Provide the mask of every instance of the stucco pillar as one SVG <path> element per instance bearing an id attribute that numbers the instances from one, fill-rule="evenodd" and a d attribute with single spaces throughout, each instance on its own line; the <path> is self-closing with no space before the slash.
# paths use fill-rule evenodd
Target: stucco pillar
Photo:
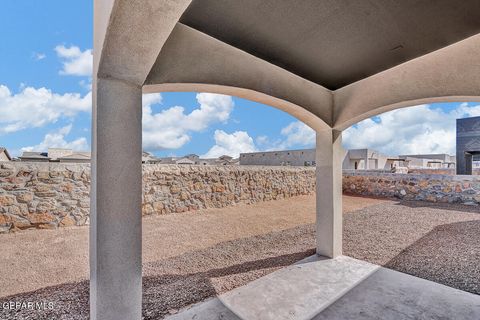
<path id="1" fill-rule="evenodd" d="M 316 138 L 316 230 L 317 254 L 323 256 L 332 258 L 342 254 L 342 171 L 341 167 L 342 163 L 341 131 L 328 129 L 327 130 L 317 131 Z"/>
<path id="2" fill-rule="evenodd" d="M 94 84 L 94 96 L 92 142 L 92 177 L 90 239 L 90 319 L 95 320 L 132 320 L 141 319 L 142 280 L 141 275 L 141 195 L 142 177 L 141 158 L 142 128 L 141 124 L 142 110 L 142 88 L 113 79 L 98 79 Z"/>

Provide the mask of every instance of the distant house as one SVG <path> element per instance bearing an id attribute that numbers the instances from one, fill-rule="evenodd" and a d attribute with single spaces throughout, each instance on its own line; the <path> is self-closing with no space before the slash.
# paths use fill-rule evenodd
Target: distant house
<path id="1" fill-rule="evenodd" d="M 18 157 L 21 161 L 32 162 L 51 162 L 74 163 L 89 163 L 91 160 L 91 152 L 86 152 L 74 151 L 70 149 L 58 148 L 49 148 L 47 152 L 23 152 L 22 156 Z"/>
<path id="2" fill-rule="evenodd" d="M 160 163 L 161 161 L 160 159 L 154 156 L 148 152 L 144 151 L 142 153 L 142 163 L 152 164 L 156 163 Z"/>
<path id="3" fill-rule="evenodd" d="M 178 164 L 187 164 L 191 165 L 195 164 L 195 161 L 192 160 L 188 158 L 185 157 L 175 160 L 175 163 Z"/>
<path id="4" fill-rule="evenodd" d="M 230 161 L 234 158 L 232 157 L 227 155 L 223 155 L 218 158 L 220 161 Z"/>
<path id="5" fill-rule="evenodd" d="M 68 155 L 57 158 L 58 161 L 64 163 L 68 163 L 66 162 L 73 163 L 90 163 L 91 159 L 91 155 L 90 152 L 72 152 L 74 153 Z"/>
<path id="6" fill-rule="evenodd" d="M 196 163 L 196 164 L 201 165 L 216 165 L 216 163 L 217 159 L 215 158 L 201 158 L 203 159 L 199 159 Z"/>
<path id="7" fill-rule="evenodd" d="M 48 162 L 51 160 L 50 159 L 47 152 L 23 152 L 22 156 L 19 157 L 20 160 L 26 162 Z"/>
<path id="8" fill-rule="evenodd" d="M 455 168 L 456 164 L 456 157 L 448 154 L 417 154 L 419 155 L 413 154 L 415 155 L 399 155 L 399 158 L 404 159 L 408 162 L 408 168 L 435 168 L 437 169 L 442 168 Z"/>
<path id="9" fill-rule="evenodd" d="M 144 151 L 142 155 L 142 163 L 151 164 L 196 164 L 196 162 L 199 158 L 199 156 L 194 154 L 189 154 L 183 157 L 164 157 L 160 158 L 156 157 L 149 153 Z"/>
<path id="10" fill-rule="evenodd" d="M 0 162 L 11 161 L 12 159 L 8 151 L 5 147 L 0 147 Z"/>
<path id="11" fill-rule="evenodd" d="M 233 164 L 233 157 L 226 155 L 222 155 L 216 160 L 216 164 L 219 165 L 229 165 Z"/>
<path id="12" fill-rule="evenodd" d="M 389 156 L 382 154 L 375 150 L 364 148 L 366 149 L 356 149 L 344 150 L 342 165 L 342 169 L 349 170 L 389 170 L 400 167 L 409 168 L 455 168 L 455 157 L 447 154 L 427 154 L 411 155 Z M 315 153 L 315 149 L 304 149 L 302 150 L 290 150 L 262 152 L 240 153 L 240 165 L 282 166 L 316 166 Z M 230 160 L 232 165 L 236 160 Z"/>
<path id="13" fill-rule="evenodd" d="M 368 170 L 372 169 L 376 170 L 380 169 L 385 170 L 402 167 L 413 169 L 430 169 L 451 168 L 455 168 L 455 156 L 451 156 L 447 154 L 414 154 L 410 155 L 388 156 L 371 149 L 352 149 L 347 151 L 346 155 L 343 162 L 343 169 Z"/>
<path id="14" fill-rule="evenodd" d="M 191 160 L 195 162 L 199 160 L 201 158 L 198 155 L 194 154 L 190 154 L 186 155 L 183 157 Z"/>
<path id="15" fill-rule="evenodd" d="M 156 158 L 157 162 L 154 163 L 165 164 L 177 164 L 200 165 L 229 165 L 238 164 L 238 159 L 234 159 L 230 156 L 224 155 L 218 158 L 202 158 L 198 155 L 194 154 L 188 154 L 182 157 L 170 157 Z"/>
<path id="16" fill-rule="evenodd" d="M 345 155 L 343 159 L 342 166 L 343 169 L 360 170 L 379 170 L 377 169 L 389 170 L 394 167 L 404 166 L 402 160 L 397 157 L 390 157 L 386 155 L 382 154 L 375 150 L 365 148 L 363 149 L 351 149 L 345 151 Z"/>
<path id="17" fill-rule="evenodd" d="M 175 164 L 175 159 L 177 158 L 171 157 L 161 157 L 163 158 L 158 158 L 158 162 L 156 163 L 163 164 Z"/>
<path id="18" fill-rule="evenodd" d="M 302 149 L 300 150 L 293 150 L 271 151 L 260 152 L 242 153 L 240 154 L 239 165 L 249 165 L 272 166 L 315 166 L 315 149 Z"/>
<path id="19" fill-rule="evenodd" d="M 224 155 L 217 158 L 198 158 L 195 163 L 195 164 L 200 165 L 238 165 L 238 159 L 234 159 L 233 157 L 226 155 Z"/>

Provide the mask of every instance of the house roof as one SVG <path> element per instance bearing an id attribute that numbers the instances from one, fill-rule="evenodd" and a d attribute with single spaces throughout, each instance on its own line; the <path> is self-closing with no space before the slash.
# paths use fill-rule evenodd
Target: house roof
<path id="1" fill-rule="evenodd" d="M 91 153 L 89 152 L 83 152 L 79 151 L 77 152 L 73 152 L 57 158 L 55 158 L 52 160 L 59 160 L 57 161 L 66 160 L 87 160 L 91 159 Z M 23 152 L 22 156 L 18 157 L 22 160 L 40 160 L 51 161 L 52 159 L 53 158 L 51 158 L 47 152 Z"/>
<path id="2" fill-rule="evenodd" d="M 190 159 L 189 159 L 185 157 L 182 158 L 174 160 L 176 162 L 174 163 L 181 164 L 195 164 L 195 162 Z"/>
<path id="3" fill-rule="evenodd" d="M 142 153 L 142 162 L 161 162 L 161 158 L 158 158 L 151 154 L 151 153 L 144 151 Z"/>
<path id="4" fill-rule="evenodd" d="M 21 159 L 40 159 L 49 160 L 48 154 L 45 152 L 23 152 L 22 156 L 18 157 Z"/>
<path id="5" fill-rule="evenodd" d="M 5 147 L 0 147 L 0 153 L 5 153 L 5 154 L 10 161 L 12 159 L 8 151 Z"/>
<path id="6" fill-rule="evenodd" d="M 196 154 L 195 154 L 191 153 L 193 154 L 188 154 L 183 157 L 189 158 L 193 157 L 194 158 L 198 158 L 200 157 Z"/>
<path id="7" fill-rule="evenodd" d="M 91 159 L 91 153 L 89 152 L 74 152 L 74 153 L 61 157 L 57 158 L 60 160 L 87 160 Z"/>

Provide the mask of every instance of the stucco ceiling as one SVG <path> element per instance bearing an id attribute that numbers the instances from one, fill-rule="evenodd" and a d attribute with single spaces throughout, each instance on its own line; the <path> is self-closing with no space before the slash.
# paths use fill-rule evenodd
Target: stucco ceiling
<path id="1" fill-rule="evenodd" d="M 180 22 L 327 88 L 334 90 L 407 61 L 449 45 L 480 32 L 480 0 L 474 0 L 330 0 L 304 0 L 300 1 L 286 0 L 194 0 L 182 16 Z"/>

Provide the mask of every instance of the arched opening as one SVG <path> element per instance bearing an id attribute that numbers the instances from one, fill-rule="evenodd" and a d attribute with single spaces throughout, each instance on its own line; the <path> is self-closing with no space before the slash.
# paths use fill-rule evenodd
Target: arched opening
<path id="1" fill-rule="evenodd" d="M 214 84 L 184 83 L 168 83 L 166 84 L 154 84 L 144 85 L 142 88 L 142 92 L 146 94 L 166 92 L 205 92 L 221 94 L 233 96 L 253 101 L 262 104 L 267 105 L 285 112 L 303 122 L 315 131 L 324 130 L 329 126 L 319 117 L 302 107 L 288 101 L 254 90 L 245 88 Z"/>
<path id="2" fill-rule="evenodd" d="M 261 10 L 257 5 L 219 9 L 183 2 L 163 8 L 161 2 L 144 7 L 125 1 L 120 6 L 97 5 L 94 74 L 96 127 L 98 151 L 94 163 L 96 182 L 92 200 L 95 220 L 92 225 L 91 267 L 92 273 L 92 314 L 112 318 L 141 318 L 140 216 L 130 217 L 127 212 L 139 212 L 141 170 L 136 162 L 121 155 L 127 148 L 140 155 L 137 145 L 141 136 L 138 110 L 127 105 L 139 104 L 142 85 L 146 84 L 209 83 L 245 88 L 255 94 L 259 92 L 305 108 L 326 122 L 327 126 L 306 123 L 316 130 L 317 152 L 316 156 L 317 238 L 317 253 L 333 258 L 341 253 L 341 157 L 341 131 L 378 107 L 390 105 L 399 102 L 446 95 L 467 97 L 478 94 L 478 72 L 473 66 L 478 65 L 478 25 L 467 22 L 476 21 L 477 7 L 474 1 L 461 6 L 439 6 L 427 5 L 421 8 L 406 4 L 401 6 L 385 4 L 380 7 L 370 4 L 353 7 L 345 3 L 339 6 L 343 19 L 337 19 L 335 25 L 318 23 L 314 9 L 328 14 L 328 3 L 294 7 L 267 5 Z M 430 32 L 419 34 L 406 31 L 413 25 L 401 12 L 414 12 L 432 30 L 438 31 L 444 41 L 433 40 Z M 284 15 L 293 21 L 305 20 L 297 29 L 281 30 L 276 27 Z M 235 19 L 250 21 L 250 27 L 264 38 L 254 37 L 243 28 L 230 29 Z M 367 151 L 361 160 L 366 168 L 379 165 L 369 161 L 374 156 Z M 288 43 L 305 33 L 307 39 L 293 49 Z M 326 39 L 333 44 L 327 54 L 319 52 Z M 380 25 L 384 31 L 381 37 L 372 36 Z M 266 307 L 274 311 L 284 303 L 277 303 Z M 109 183 L 123 172 L 129 173 L 119 178 L 113 186 Z M 303 32 L 311 25 L 319 25 L 313 32 Z M 448 15 L 456 18 L 445 24 L 443 17 Z M 459 31 L 456 37 L 449 36 L 452 27 Z M 122 218 L 121 223 L 109 223 L 116 218 L 113 213 Z M 118 301 L 128 301 L 128 305 L 120 309 Z M 388 307 L 383 303 L 378 311 L 382 314 Z M 426 310 L 415 305 L 412 311 Z M 212 23 L 210 29 L 201 22 Z M 318 64 L 319 56 L 327 60 Z M 138 10 L 138 14 L 130 15 L 131 10 Z M 397 17 L 392 25 L 390 17 Z M 163 13 L 164 20 L 156 18 Z M 368 61 L 359 61 L 363 55 Z M 107 286 L 105 279 L 113 280 Z M 119 316 L 119 309 L 126 311 Z M 323 153 L 318 152 L 321 145 Z"/>
<path id="3" fill-rule="evenodd" d="M 456 174 L 471 175 L 473 166 L 476 161 L 478 152 L 480 146 L 477 142 L 478 138 L 478 134 L 476 134 L 476 127 L 477 123 L 476 119 L 463 119 L 464 116 L 452 114 L 449 118 L 452 123 L 457 118 L 459 118 L 456 126 L 459 131 L 456 135 L 458 149 L 450 152 L 457 155 L 456 159 L 451 161 L 444 160 L 439 162 L 432 158 L 426 166 L 432 168 L 444 168 L 451 169 L 456 168 Z M 476 96 L 450 96 L 446 97 L 439 97 L 425 98 L 399 102 L 385 106 L 376 108 L 357 116 L 342 124 L 337 126 L 340 129 L 344 130 L 361 122 L 367 119 L 378 119 L 379 115 L 388 114 L 388 112 L 411 107 L 416 105 L 429 106 L 453 104 L 464 105 L 473 104 L 480 101 L 480 98 Z M 391 159 L 389 162 L 391 168 L 401 166 L 405 166 L 407 161 L 403 159 Z M 366 164 L 366 168 L 371 167 L 368 159 L 365 159 Z M 474 112 L 468 116 L 474 118 L 478 114 Z M 378 132 L 381 136 L 384 132 Z M 431 116 L 438 116 L 435 113 Z M 374 164 L 374 168 L 379 166 Z M 421 111 L 418 116 L 422 115 Z M 372 162 L 378 161 L 373 159 Z"/>
<path id="4" fill-rule="evenodd" d="M 195 132 L 203 138 L 206 134 L 214 136 L 221 130 L 225 133 L 213 141 L 217 149 L 211 146 L 195 149 L 177 149 L 154 153 L 149 162 L 143 165 L 143 286 L 143 313 L 149 317 L 154 318 L 204 300 L 244 284 L 273 271 L 315 254 L 315 229 L 316 205 L 315 188 L 316 134 L 312 129 L 292 116 L 272 107 L 233 97 L 226 100 L 218 95 L 187 93 L 162 93 L 162 105 L 145 106 L 145 100 L 154 101 L 155 96 L 144 95 L 144 145 L 155 146 L 151 139 L 156 133 L 155 121 L 162 132 L 170 128 L 178 130 L 193 117 L 199 118 L 198 113 L 204 110 L 216 115 L 226 111 L 219 103 L 228 104 L 230 125 L 223 117 L 209 127 Z M 174 107 L 193 104 L 180 94 L 187 95 L 197 103 L 191 108 L 186 107 L 176 122 L 169 123 L 164 120 Z M 242 140 L 230 141 L 229 147 L 235 148 L 250 138 L 255 146 L 238 154 L 231 154 L 223 141 L 239 136 Z M 191 147 L 203 145 L 192 133 L 189 140 Z M 168 134 L 165 143 L 172 144 L 176 137 Z M 275 131 L 282 140 L 274 136 L 266 136 L 269 131 Z M 193 159 L 195 163 L 185 161 L 169 163 L 186 158 Z M 218 162 L 221 158 L 225 159 L 224 151 L 231 161 Z M 169 94 L 174 95 L 176 100 L 169 99 Z M 245 133 L 242 137 L 233 131 Z M 301 147 L 309 151 L 295 150 Z M 157 298 L 160 291 L 163 299 Z M 291 142 L 294 134 L 296 143 Z"/>
<path id="5" fill-rule="evenodd" d="M 471 252 L 478 252 L 478 247 L 474 242 L 480 240 L 477 235 L 471 235 L 469 230 L 477 230 L 480 220 L 478 213 L 480 203 L 477 199 L 480 194 L 475 189 L 480 182 L 477 171 L 470 169 L 471 177 L 457 174 L 456 167 L 465 158 L 471 157 L 466 163 L 471 164 L 474 157 L 464 147 L 475 149 L 475 141 L 480 123 L 479 103 L 448 102 L 410 107 L 406 105 L 367 119 L 344 131 L 344 140 L 347 148 L 368 150 L 368 157 L 374 158 L 379 165 L 375 168 L 370 167 L 368 171 L 343 172 L 343 192 L 358 196 L 360 201 L 373 197 L 382 199 L 380 204 L 362 209 L 354 213 L 361 218 L 348 213 L 344 214 L 345 239 L 344 254 L 456 288 L 478 294 L 473 284 L 478 281 Z M 361 239 L 350 236 L 359 233 L 360 228 L 364 234 Z M 431 271 L 436 268 L 442 269 L 442 275 Z M 357 249 L 353 241 L 364 243 Z M 474 236 L 472 242 L 461 240 Z M 366 253 L 373 247 L 372 254 Z"/>

